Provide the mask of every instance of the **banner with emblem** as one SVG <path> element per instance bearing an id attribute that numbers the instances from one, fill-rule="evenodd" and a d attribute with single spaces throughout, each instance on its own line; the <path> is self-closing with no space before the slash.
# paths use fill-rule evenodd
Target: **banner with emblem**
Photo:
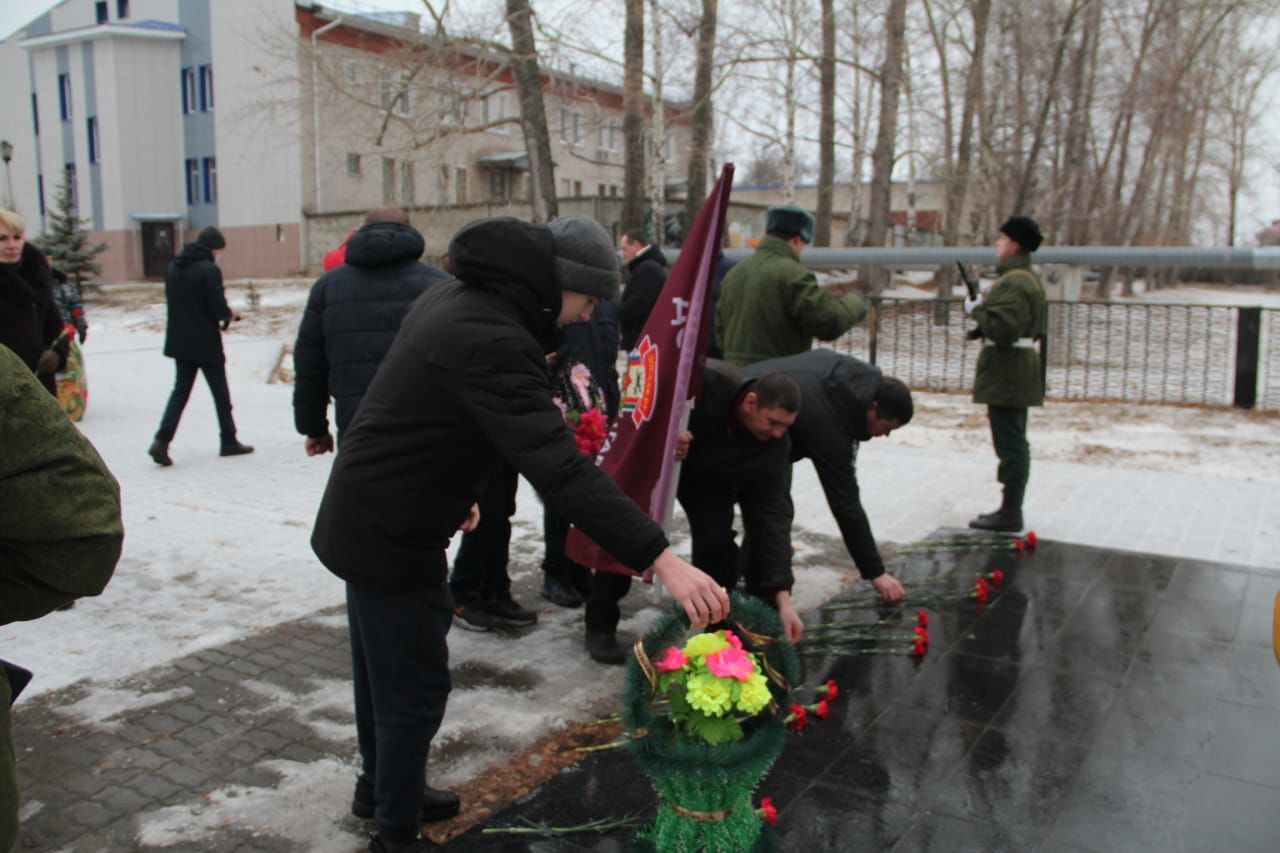
<path id="1" fill-rule="evenodd" d="M 722 240 L 734 167 L 728 163 L 701 208 L 676 261 L 628 359 L 621 390 L 621 410 L 595 460 L 661 527 L 668 529 L 678 473 L 674 455 L 675 439 L 684 426 L 689 402 L 700 391 L 706 356 L 711 307 L 708 300 Z M 566 554 L 581 565 L 617 573 L 635 574 L 575 527 L 566 540 Z"/>

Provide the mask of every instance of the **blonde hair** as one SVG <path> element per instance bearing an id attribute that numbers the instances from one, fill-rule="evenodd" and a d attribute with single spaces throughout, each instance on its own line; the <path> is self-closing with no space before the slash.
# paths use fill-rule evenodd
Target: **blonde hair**
<path id="1" fill-rule="evenodd" d="M 11 233 L 14 236 L 21 236 L 25 234 L 25 223 L 22 217 L 15 212 L 5 209 L 0 209 L 0 226 Z"/>

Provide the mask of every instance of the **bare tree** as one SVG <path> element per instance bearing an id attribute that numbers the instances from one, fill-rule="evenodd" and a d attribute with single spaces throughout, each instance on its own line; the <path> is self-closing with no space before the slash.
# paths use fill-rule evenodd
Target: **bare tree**
<path id="1" fill-rule="evenodd" d="M 693 121 L 684 217 L 686 230 L 692 226 L 707 192 L 709 152 L 713 127 L 712 89 L 713 83 L 718 0 L 701 0 L 701 14 L 698 27 L 695 81 L 693 95 Z"/>
<path id="2" fill-rule="evenodd" d="M 623 228 L 635 228 L 642 224 L 645 204 L 644 193 L 645 162 L 644 31 L 644 0 L 625 0 L 624 80 L 623 95 L 624 177 L 622 222 Z"/>
<path id="3" fill-rule="evenodd" d="M 880 105 L 876 144 L 872 154 L 872 177 L 870 191 L 870 212 L 866 246 L 885 246 L 890 227 L 891 186 L 897 127 L 897 116 L 902 78 L 906 23 L 905 14 L 905 0 L 890 0 L 885 17 L 885 51 L 879 77 Z M 877 296 L 885 287 L 886 277 L 883 268 L 869 273 L 868 290 Z"/>
<path id="4" fill-rule="evenodd" d="M 814 243 L 819 246 L 831 246 L 831 223 L 835 174 L 835 99 L 836 77 L 835 49 L 836 41 L 836 19 L 833 0 L 821 0 L 821 29 L 822 53 L 818 61 L 820 81 L 819 155 L 818 191 Z"/>
<path id="5" fill-rule="evenodd" d="M 510 29 L 513 47 L 513 66 L 520 106 L 522 127 L 529 160 L 532 185 L 531 199 L 534 221 L 547 222 L 558 216 L 558 204 L 555 186 L 554 170 L 542 91 L 542 78 L 539 68 L 528 0 L 506 0 L 507 22 Z"/>

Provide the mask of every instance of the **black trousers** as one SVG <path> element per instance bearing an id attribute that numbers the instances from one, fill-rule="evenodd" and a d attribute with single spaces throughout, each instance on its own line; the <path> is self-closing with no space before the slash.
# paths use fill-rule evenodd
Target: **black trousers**
<path id="1" fill-rule="evenodd" d="M 1026 437 L 1028 407 L 1020 407 L 988 405 L 988 413 L 994 448 L 999 461 L 997 475 L 998 483 L 1019 490 L 1023 490 L 1028 481 L 1031 461 L 1029 444 Z"/>
<path id="2" fill-rule="evenodd" d="M 174 386 L 163 414 L 161 423 L 155 437 L 159 441 L 167 443 L 173 440 L 182 414 L 189 399 L 198 372 L 202 372 L 212 394 L 219 423 L 221 438 L 225 444 L 236 439 L 236 428 L 232 415 L 232 407 L 224 362 L 203 363 L 182 359 L 175 359 L 176 376 Z"/>
<path id="3" fill-rule="evenodd" d="M 480 523 L 474 531 L 464 533 L 454 562 L 449 584 L 454 597 L 460 601 L 494 597 L 509 594 L 510 582 L 508 567 L 511 530 L 510 518 L 515 513 L 515 498 L 518 487 L 518 471 L 504 460 L 490 477 L 477 503 L 480 514 Z"/>
<path id="4" fill-rule="evenodd" d="M 452 621 L 453 602 L 446 584 L 423 590 L 384 592 L 347 583 L 347 598 L 358 745 L 365 775 L 373 782 L 378 832 L 385 840 L 410 841 L 418 834 L 425 779 L 425 767 L 430 744 L 442 720 L 451 686 L 446 637 Z"/>

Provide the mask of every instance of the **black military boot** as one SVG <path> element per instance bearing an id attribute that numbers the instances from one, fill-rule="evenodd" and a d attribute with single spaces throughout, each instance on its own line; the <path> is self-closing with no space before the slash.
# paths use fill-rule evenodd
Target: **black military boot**
<path id="1" fill-rule="evenodd" d="M 980 515 L 968 523 L 969 528 L 995 532 L 1018 533 L 1023 529 L 1023 519 L 1021 509 L 1024 489 L 1005 485 L 1002 506 L 996 512 Z"/>
<path id="2" fill-rule="evenodd" d="M 168 467 L 173 465 L 173 461 L 168 453 L 168 449 L 169 443 L 156 439 L 148 449 L 148 453 L 155 463 L 164 467 Z"/>
<path id="3" fill-rule="evenodd" d="M 619 644 L 615 632 L 596 632 L 588 630 L 585 637 L 585 646 L 591 658 L 597 662 L 608 665 L 620 665 L 624 663 L 626 658 L 626 649 Z"/>

